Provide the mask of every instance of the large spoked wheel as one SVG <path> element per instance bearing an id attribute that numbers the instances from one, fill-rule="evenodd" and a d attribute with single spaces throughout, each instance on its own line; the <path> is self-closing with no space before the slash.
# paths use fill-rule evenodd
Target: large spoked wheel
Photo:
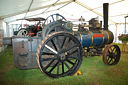
<path id="1" fill-rule="evenodd" d="M 49 16 L 48 16 L 45 21 L 43 25 L 46 25 L 54 21 L 61 20 L 62 21 L 66 21 L 66 20 L 62 15 L 58 14 L 53 14 Z"/>
<path id="2" fill-rule="evenodd" d="M 120 49 L 117 45 L 111 45 L 107 46 L 104 50 L 103 55 L 103 60 L 106 65 L 114 65 L 118 63 L 120 59 L 121 54 Z"/>
<path id="3" fill-rule="evenodd" d="M 52 14 L 54 15 L 50 15 L 50 16 L 46 18 L 45 22 L 43 24 L 43 28 L 44 28 L 42 32 L 43 32 L 42 35 L 43 39 L 48 35 L 54 32 L 64 31 L 64 29 L 63 24 L 64 24 L 66 20 L 62 15 L 58 14 Z"/>
<path id="4" fill-rule="evenodd" d="M 56 20 L 55 22 L 53 22 L 47 25 L 43 30 L 43 31 L 42 35 L 43 39 L 48 35 L 54 32 L 64 31 L 65 29 L 66 28 L 62 27 L 62 24 L 57 22 Z M 54 25 L 53 26 L 53 24 L 54 24 Z"/>
<path id="5" fill-rule="evenodd" d="M 73 75 L 79 68 L 81 64 L 83 56 L 82 51 L 82 47 L 79 41 L 76 37 L 69 33 L 65 32 L 61 32 L 63 31 L 59 32 L 56 32 L 49 35 L 44 39 L 41 42 L 38 49 L 37 50 L 37 61 L 40 68 L 43 73 L 50 77 L 55 78 L 61 77 L 69 75 Z"/>
<path id="6" fill-rule="evenodd" d="M 18 31 L 17 36 L 22 37 L 28 37 L 27 33 L 28 35 L 28 31 L 24 28 L 22 28 Z"/>

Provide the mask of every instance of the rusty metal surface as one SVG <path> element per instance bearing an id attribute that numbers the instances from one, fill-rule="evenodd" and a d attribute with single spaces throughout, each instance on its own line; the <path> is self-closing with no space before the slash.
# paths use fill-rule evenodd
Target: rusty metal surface
<path id="1" fill-rule="evenodd" d="M 38 68 L 38 65 L 36 59 L 36 54 L 37 48 L 41 40 L 41 38 L 37 37 L 39 38 L 35 37 L 13 37 L 12 40 L 13 47 L 14 61 L 15 66 L 19 69 L 25 69 Z"/>

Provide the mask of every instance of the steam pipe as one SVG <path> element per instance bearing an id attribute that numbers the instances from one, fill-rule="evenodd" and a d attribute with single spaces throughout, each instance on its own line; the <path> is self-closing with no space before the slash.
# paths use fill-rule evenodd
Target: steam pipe
<path id="1" fill-rule="evenodd" d="M 108 6 L 109 4 L 108 3 L 104 3 L 103 6 L 103 12 L 104 24 L 104 30 L 108 30 Z"/>

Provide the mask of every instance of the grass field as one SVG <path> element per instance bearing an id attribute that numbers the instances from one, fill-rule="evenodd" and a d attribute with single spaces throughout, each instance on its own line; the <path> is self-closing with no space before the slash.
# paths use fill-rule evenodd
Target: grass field
<path id="1" fill-rule="evenodd" d="M 82 62 L 82 64 L 80 68 L 80 71 L 82 71 L 82 75 L 74 76 L 68 76 L 60 78 L 54 79 L 52 79 L 48 77 L 41 73 L 40 69 L 21 70 L 17 69 L 14 65 L 14 63 L 13 56 L 12 47 L 8 47 L 5 51 L 1 57 L 0 55 L 0 85 L 128 85 L 128 54 L 122 54 L 121 57 L 120 61 L 117 65 L 113 66 L 107 66 L 103 63 L 102 58 L 102 56 L 97 56 L 89 58 L 84 58 Z M 120 45 L 119 45 L 120 47 L 122 46 Z"/>

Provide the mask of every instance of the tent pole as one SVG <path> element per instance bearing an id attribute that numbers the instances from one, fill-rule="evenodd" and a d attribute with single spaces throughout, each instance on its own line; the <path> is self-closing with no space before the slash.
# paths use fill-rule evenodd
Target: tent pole
<path id="1" fill-rule="evenodd" d="M 117 41 L 117 26 L 118 24 L 116 22 L 115 27 L 116 25 L 115 34 L 115 44 Z"/>
<path id="2" fill-rule="evenodd" d="M 126 34 L 126 19 L 128 16 L 123 17 L 125 18 L 125 23 L 124 34 Z"/>

